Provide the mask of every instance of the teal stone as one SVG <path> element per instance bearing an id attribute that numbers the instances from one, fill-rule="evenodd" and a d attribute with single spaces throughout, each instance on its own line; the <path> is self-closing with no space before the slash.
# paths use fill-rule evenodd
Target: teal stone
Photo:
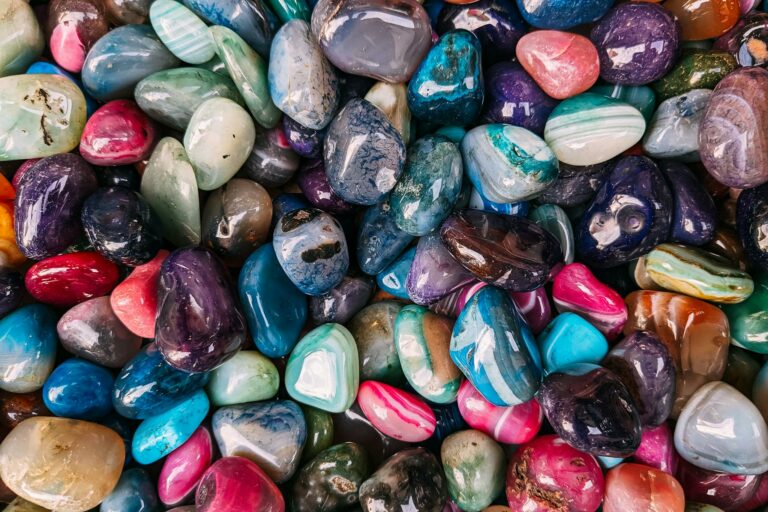
<path id="1" fill-rule="evenodd" d="M 490 124 L 476 127 L 468 132 L 461 142 L 461 150 L 467 175 L 474 186 L 483 197 L 498 203 L 511 203 L 534 198 L 556 180 L 558 175 L 558 162 L 553 152 L 541 138 L 532 132 L 520 127 L 503 124 Z"/>
<path id="2" fill-rule="evenodd" d="M 298 341 L 302 329 L 306 321 L 308 312 L 307 298 L 293 283 L 284 272 L 277 259 L 272 244 L 265 244 L 251 254 L 244 264 L 239 275 L 238 286 L 241 303 L 256 347 L 260 352 L 268 357 L 281 357 L 289 354 Z"/>
<path id="3" fill-rule="evenodd" d="M 497 406 L 509 406 L 529 401 L 533 398 L 541 383 L 541 357 L 533 335 L 519 311 L 506 292 L 491 286 L 486 286 L 473 295 L 456 320 L 451 341 L 451 357 L 458 367 L 485 399 Z"/>
<path id="4" fill-rule="evenodd" d="M 491 504 L 504 488 L 506 473 L 506 459 L 503 449 L 494 439 L 483 433 L 476 430 L 464 430 L 449 435 L 443 442 L 440 449 L 441 460 L 446 479 L 449 494 L 454 503 L 464 512 L 479 512 Z"/>
<path id="5" fill-rule="evenodd" d="M 611 84 L 601 84 L 593 86 L 588 92 L 594 93 L 619 100 L 629 104 L 641 112 L 646 122 L 649 123 L 655 110 L 656 102 L 656 96 L 652 88 L 645 86 L 630 86 Z"/>
<path id="6" fill-rule="evenodd" d="M 559 206 L 552 204 L 544 204 L 537 207 L 529 214 L 529 218 L 555 237 L 560 243 L 560 247 L 564 258 L 565 264 L 569 264 L 574 261 L 575 253 L 575 242 L 572 224 L 566 212 Z"/>
<path id="7" fill-rule="evenodd" d="M 422 61 L 409 83 L 408 90 L 408 103 L 412 114 L 419 119 L 439 124 L 464 126 L 470 124 L 478 115 L 482 107 L 484 96 L 484 83 L 482 71 L 481 46 L 479 39 L 471 32 L 464 30 L 454 30 L 444 33 Z"/>
<path id="8" fill-rule="evenodd" d="M 30 304 L 21 307 L 0 320 L 0 389 L 13 393 L 27 393 L 41 389 L 54 367 L 58 340 L 57 333 L 57 316 L 53 310 L 41 304 Z"/>
<path id="9" fill-rule="evenodd" d="M 377 284 L 379 288 L 399 299 L 411 300 L 407 290 L 407 278 L 416 254 L 416 247 L 412 247 L 399 256 L 395 261 L 379 273 L 376 277 Z"/>
<path id="10" fill-rule="evenodd" d="M 40 158 L 70 151 L 78 146 L 85 126 L 87 113 L 85 97 L 77 85 L 64 76 L 45 74 L 27 74 L 0 78 L 0 161 Z"/>
<path id="11" fill-rule="evenodd" d="M 761 272 L 754 274 L 754 292 L 744 301 L 737 304 L 727 304 L 721 307 L 728 317 L 730 328 L 730 333 L 733 343 L 748 350 L 761 354 L 768 354 L 768 273 Z"/>
<path id="12" fill-rule="evenodd" d="M 289 395 L 299 402 L 328 412 L 339 413 L 348 409 L 355 400 L 359 384 L 359 358 L 353 337 L 344 326 L 332 322 L 316 328 L 302 338 L 291 353 L 285 370 L 285 386 Z"/>
<path id="13" fill-rule="evenodd" d="M 0 5 L 0 77 L 20 74 L 41 55 L 45 46 L 45 38 L 32 8 L 29 3 L 22 0 L 4 0 Z"/>
<path id="14" fill-rule="evenodd" d="M 143 420 L 136 430 L 133 437 L 131 451 L 133 457 L 139 464 L 146 465 L 158 461 L 186 442 L 200 425 L 207 415 L 210 407 L 210 403 L 204 390 L 198 390 L 188 398 L 163 413 Z"/>
<path id="15" fill-rule="evenodd" d="M 261 56 L 252 49 L 239 35 L 229 28 L 218 26 L 210 27 L 210 33 L 213 39 L 217 56 L 223 61 L 230 76 L 233 80 L 255 120 L 264 128 L 273 128 L 281 118 L 281 113 L 272 101 L 269 90 L 267 64 Z"/>
<path id="16" fill-rule="evenodd" d="M 311 11 L 305 0 L 269 0 L 269 4 L 273 11 L 283 23 L 287 23 L 294 19 L 300 19 L 309 22 L 311 17 Z"/>
<path id="17" fill-rule="evenodd" d="M 545 372 L 552 373 L 560 370 L 568 365 L 578 363 L 588 363 L 599 364 L 609 351 L 608 342 L 602 333 L 589 322 L 575 313 L 565 312 L 555 317 L 538 336 L 538 343 Z"/>
<path id="18" fill-rule="evenodd" d="M 460 144 L 467 132 L 467 130 L 462 127 L 458 126 L 442 126 L 435 131 L 435 135 L 441 135 L 447 138 L 456 144 Z"/>
<path id="19" fill-rule="evenodd" d="M 596 458 L 600 466 L 605 470 L 610 469 L 626 461 L 626 459 L 619 457 L 601 456 L 597 456 Z"/>
<path id="20" fill-rule="evenodd" d="M 383 382 L 397 386 L 401 385 L 405 380 L 394 340 L 395 324 L 398 315 L 403 306 L 399 302 L 389 301 L 382 301 L 368 305 L 354 316 L 347 326 L 357 345 L 360 363 L 360 380 L 371 380 Z"/>
<path id="21" fill-rule="evenodd" d="M 242 350 L 233 357 L 211 372 L 207 390 L 212 404 L 218 407 L 271 399 L 277 394 L 279 386 L 279 375 L 275 364 L 257 351 Z"/>
<path id="22" fill-rule="evenodd" d="M 215 55 L 211 60 L 196 67 L 208 70 L 224 76 L 229 77 L 227 69 L 225 64 L 219 57 Z"/>
<path id="23" fill-rule="evenodd" d="M 175 0 L 154 0 L 149 9 L 149 16 L 151 24 L 158 36 L 169 50 L 182 61 L 191 64 L 202 64 L 211 60 L 215 54 L 214 45 L 206 24 L 194 12 Z"/>
<path id="24" fill-rule="evenodd" d="M 393 191 L 390 198 L 390 208 L 392 209 L 397 227 L 409 234 L 416 236 L 426 235 L 438 227 L 453 209 L 461 191 L 463 170 L 461 155 L 456 145 L 443 136 L 427 136 L 415 142 L 408 151 L 405 169 Z"/>

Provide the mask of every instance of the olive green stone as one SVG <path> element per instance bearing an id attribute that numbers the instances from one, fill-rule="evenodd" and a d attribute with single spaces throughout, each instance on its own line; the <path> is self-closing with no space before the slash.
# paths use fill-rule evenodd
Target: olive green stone
<path id="1" fill-rule="evenodd" d="M 211 372 L 207 390 L 212 403 L 216 406 L 223 406 L 270 399 L 276 395 L 279 387 L 279 377 L 277 369 L 273 363 L 258 351 L 239 351 L 235 356 Z"/>
<path id="2" fill-rule="evenodd" d="M 504 452 L 500 445 L 486 434 L 475 430 L 464 430 L 450 435 L 443 442 L 441 448 L 441 458 L 448 485 L 449 494 L 455 503 L 466 512 L 479 512 L 489 505 L 502 490 L 505 476 L 505 459 Z"/>
<path id="3" fill-rule="evenodd" d="M 737 64 L 732 55 L 727 52 L 692 49 L 685 51 L 680 59 L 670 72 L 651 85 L 659 96 L 658 101 L 660 102 L 671 97 L 683 94 L 693 89 L 713 89 L 722 78 L 736 68 Z"/>
<path id="4" fill-rule="evenodd" d="M 45 39 L 33 10 L 28 3 L 22 0 L 1 0 L 0 5 L 0 77 L 23 73 L 32 62 L 42 53 L 45 43 Z"/>
<path id="5" fill-rule="evenodd" d="M 311 16 L 311 12 L 305 0 L 269 0 L 269 4 L 282 22 L 286 23 L 293 19 L 301 19 L 309 23 Z"/>
<path id="6" fill-rule="evenodd" d="M 70 79 L 57 75 L 28 74 L 0 78 L 0 161 L 40 158 L 70 151 L 78 146 L 86 121 L 86 105 L 83 93 Z"/>
<path id="7" fill-rule="evenodd" d="M 395 321 L 403 305 L 393 301 L 383 301 L 366 306 L 354 316 L 347 326 L 354 338 L 357 345 L 360 362 L 361 380 L 374 380 L 396 385 L 404 383 L 405 379 L 400 363 L 394 340 Z"/>
<path id="8" fill-rule="evenodd" d="M 310 460 L 324 450 L 331 446 L 334 436 L 334 429 L 333 420 L 331 414 L 316 408 L 305 405 L 301 405 L 307 426 L 307 436 L 302 456 L 302 461 L 306 461 Z"/>
<path id="9" fill-rule="evenodd" d="M 732 345 L 729 349 L 726 369 L 722 379 L 725 382 L 731 385 L 746 396 L 750 396 L 752 392 L 754 382 L 760 370 L 762 365 L 753 353 Z"/>
<path id="10" fill-rule="evenodd" d="M 358 502 L 358 488 L 369 475 L 371 470 L 365 449 L 357 443 L 346 442 L 331 447 L 321 453 L 300 470 L 291 490 L 290 510 L 294 512 L 332 512 L 344 510 Z"/>
<path id="11" fill-rule="evenodd" d="M 730 327 L 730 333 L 734 344 L 760 354 L 768 354 L 768 273 L 756 273 L 754 277 L 754 291 L 745 301 L 737 304 L 729 304 L 721 307 L 728 317 Z"/>
<path id="12" fill-rule="evenodd" d="M 214 56 L 214 58 L 207 62 L 198 66 L 199 68 L 208 70 L 222 75 L 229 78 L 229 75 L 225 64 L 218 56 Z"/>

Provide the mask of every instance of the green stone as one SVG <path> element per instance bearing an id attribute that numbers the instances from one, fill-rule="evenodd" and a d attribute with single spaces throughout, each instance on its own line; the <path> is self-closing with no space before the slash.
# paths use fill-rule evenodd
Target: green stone
<path id="1" fill-rule="evenodd" d="M 334 436 L 334 429 L 333 418 L 329 413 L 316 408 L 305 405 L 301 405 L 307 426 L 307 436 L 302 456 L 302 461 L 306 462 L 312 459 L 321 452 L 331 446 Z"/>
<path id="2" fill-rule="evenodd" d="M 502 492 L 505 475 L 505 459 L 504 452 L 500 445 L 486 434 L 475 430 L 463 430 L 450 435 L 443 442 L 440 450 L 443 467 L 447 481 L 449 494 L 455 503 L 466 512 L 479 512 L 489 505 Z"/>
<path id="3" fill-rule="evenodd" d="M 206 100 L 217 97 L 228 98 L 244 106 L 243 101 L 235 85 L 229 77 L 204 69 L 193 67 L 183 67 L 156 72 L 138 83 L 135 90 L 135 99 L 142 110 L 155 120 L 171 128 L 181 131 L 186 129 L 195 110 Z"/>
<path id="4" fill-rule="evenodd" d="M 212 59 L 215 53 L 214 46 L 206 24 L 194 12 L 175 0 L 154 0 L 149 11 L 150 21 L 158 36 L 168 49 L 181 60 L 190 64 L 202 64 Z"/>
<path id="5" fill-rule="evenodd" d="M 169 136 L 159 141 L 152 154 L 143 174 L 140 189 L 141 193 L 160 219 L 164 237 L 178 247 L 199 244 L 201 239 L 200 209 L 197 182 L 192 166 L 181 143 Z"/>
<path id="6" fill-rule="evenodd" d="M 285 386 L 288 394 L 298 402 L 315 407 L 328 412 L 337 413 L 347 410 L 355 400 L 359 385 L 359 363 L 357 349 L 353 337 L 344 326 L 334 323 L 328 323 L 314 329 L 304 336 L 293 349 L 287 364 L 285 374 Z"/>
<path id="7" fill-rule="evenodd" d="M 232 358 L 211 372 L 207 390 L 212 403 L 216 406 L 223 406 L 270 399 L 277 394 L 279 386 L 279 377 L 277 369 L 271 361 L 257 351 L 240 351 Z"/>
<path id="8" fill-rule="evenodd" d="M 400 134 L 404 144 L 408 145 L 411 137 L 411 113 L 408 105 L 407 94 L 407 88 L 405 84 L 392 84 L 385 82 L 378 82 L 373 85 L 364 98 L 382 111 Z"/>
<path id="9" fill-rule="evenodd" d="M 760 354 L 768 354 L 768 273 L 760 273 L 754 276 L 755 287 L 751 296 L 741 303 L 724 305 L 722 308 L 729 320 L 731 336 L 734 344 Z"/>
<path id="10" fill-rule="evenodd" d="M 216 53 L 224 63 L 230 76 L 238 88 L 250 111 L 258 123 L 265 128 L 273 128 L 281 118 L 281 113 L 271 100 L 267 77 L 268 70 L 267 65 L 263 58 L 252 49 L 248 45 L 240 36 L 230 29 L 222 26 L 214 26 L 209 29 L 214 41 Z"/>
<path id="11" fill-rule="evenodd" d="M 269 0 L 269 4 L 283 23 L 286 23 L 293 19 L 300 19 L 309 22 L 311 17 L 311 10 L 309 9 L 305 0 Z"/>
<path id="12" fill-rule="evenodd" d="M 211 60 L 205 63 L 198 66 L 199 68 L 208 70 L 222 75 L 226 77 L 230 77 L 227 70 L 225 64 L 216 54 Z"/>
<path id="13" fill-rule="evenodd" d="M 294 512 L 334 512 L 344 510 L 358 502 L 358 491 L 361 484 L 369 475 L 371 470 L 367 454 L 362 446 L 353 442 L 347 442 L 330 447 L 321 453 L 301 469 L 291 489 L 290 510 Z"/>
<path id="14" fill-rule="evenodd" d="M 611 84 L 601 84 L 593 87 L 588 91 L 598 94 L 620 100 L 631 105 L 639 110 L 647 122 L 650 122 L 655 110 L 656 102 L 656 96 L 653 90 L 647 86 L 627 86 Z"/>
<path id="15" fill-rule="evenodd" d="M 406 381 L 403 374 L 394 341 L 395 321 L 403 305 L 393 301 L 381 301 L 367 306 L 357 313 L 349 323 L 348 327 L 356 342 L 359 356 L 361 380 L 374 380 L 398 386 Z"/>
<path id="16" fill-rule="evenodd" d="M 41 55 L 45 45 L 45 39 L 33 10 L 28 3 L 23 0 L 1 0 L 0 5 L 0 77 L 11 75 L 21 74 Z"/>
<path id="17" fill-rule="evenodd" d="M 754 382 L 761 368 L 761 364 L 753 353 L 749 351 L 735 346 L 729 347 L 726 369 L 724 374 L 722 380 L 736 388 L 740 392 L 746 396 L 751 396 Z"/>
<path id="18" fill-rule="evenodd" d="M 730 53 L 722 51 L 694 50 L 686 50 L 671 71 L 652 85 L 659 97 L 659 101 L 683 94 L 693 89 L 713 89 L 722 78 L 737 67 L 737 62 Z"/>
<path id="19" fill-rule="evenodd" d="M 31 159 L 69 152 L 78 146 L 86 121 L 86 105 L 84 95 L 71 80 L 63 76 L 30 74 L 11 76 L 0 78 L 0 161 Z"/>
<path id="20" fill-rule="evenodd" d="M 685 508 L 685 512 L 723 512 L 723 509 L 720 508 L 713 505 L 699 503 L 693 502 L 686 502 Z"/>

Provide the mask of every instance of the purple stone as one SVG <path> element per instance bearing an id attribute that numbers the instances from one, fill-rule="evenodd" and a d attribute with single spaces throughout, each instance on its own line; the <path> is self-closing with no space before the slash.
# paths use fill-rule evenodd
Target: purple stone
<path id="1" fill-rule="evenodd" d="M 158 294 L 158 306 L 156 330 L 157 345 L 167 362 L 175 368 L 188 372 L 205 372 L 213 369 L 232 357 L 246 341 L 245 322 L 236 300 L 224 266 L 210 251 L 197 247 L 176 250 L 169 255 L 161 266 Z"/>
<path id="2" fill-rule="evenodd" d="M 672 212 L 671 240 L 690 245 L 700 246 L 708 243 L 713 238 L 717 220 L 717 210 L 711 197 L 704 187 L 684 163 L 673 161 L 662 161 L 659 166 L 669 182 L 674 204 Z"/>
<path id="3" fill-rule="evenodd" d="M 475 280 L 474 276 L 457 262 L 443 243 L 438 232 L 434 232 L 419 239 L 414 259 L 406 281 L 407 292 L 413 302 L 422 305 L 429 305 L 439 300 L 450 293 Z"/>
<path id="4" fill-rule="evenodd" d="M 675 366 L 668 349 L 654 332 L 639 331 L 633 333 L 614 346 L 603 361 L 602 365 L 614 372 L 623 382 L 631 394 L 640 416 L 641 423 L 646 426 L 656 426 L 662 424 L 669 416 L 672 410 L 675 392 Z"/>
<path id="5" fill-rule="evenodd" d="M 0 269 L 0 318 L 12 311 L 21 303 L 24 292 L 24 287 L 22 275 L 18 272 L 7 269 Z"/>
<path id="6" fill-rule="evenodd" d="M 558 103 L 558 101 L 546 95 L 533 79 L 520 65 L 507 62 L 501 62 L 489 68 L 486 73 L 486 83 L 485 108 L 482 116 L 485 123 L 504 123 L 522 127 L 541 135 L 549 115 Z"/>
<path id="7" fill-rule="evenodd" d="M 327 129 L 315 130 L 303 126 L 288 116 L 283 116 L 283 129 L 288 141 L 288 143 L 295 153 L 303 157 L 310 158 L 318 158 L 322 156 L 323 143 Z"/>
<path id="8" fill-rule="evenodd" d="M 575 166 L 560 162 L 558 178 L 538 196 L 537 200 L 542 204 L 550 203 L 563 207 L 571 207 L 580 205 L 592 200 L 605 181 L 609 173 L 615 164 L 616 160 L 612 159 L 605 162 L 586 166 Z"/>
<path id="9" fill-rule="evenodd" d="M 97 179 L 91 166 L 80 156 L 68 153 L 43 158 L 23 173 L 17 188 L 14 209 L 14 226 L 16 234 L 16 241 L 22 253 L 30 259 L 40 260 L 58 254 L 75 242 L 83 235 L 80 213 L 84 201 L 97 187 Z"/>
<path id="10" fill-rule="evenodd" d="M 366 305 L 373 294 L 374 288 L 374 281 L 368 276 L 351 277 L 347 275 L 339 284 L 330 291 L 323 295 L 310 298 L 310 310 L 312 319 L 316 325 L 327 323 L 335 323 L 346 324 L 359 311 Z"/>
<path id="11" fill-rule="evenodd" d="M 347 202 L 340 198 L 332 189 L 325 170 L 324 164 L 322 159 L 306 161 L 300 169 L 297 178 L 298 184 L 302 192 L 311 205 L 322 210 L 332 213 L 347 213 L 355 208 L 354 204 Z"/>
<path id="12" fill-rule="evenodd" d="M 673 16 L 660 5 L 648 3 L 636 3 L 632 2 L 619 5 L 610 10 L 597 24 L 591 32 L 591 39 L 597 48 L 600 61 L 600 77 L 611 83 L 626 85 L 643 85 L 659 79 L 670 70 L 677 57 L 680 41 L 680 28 Z"/>

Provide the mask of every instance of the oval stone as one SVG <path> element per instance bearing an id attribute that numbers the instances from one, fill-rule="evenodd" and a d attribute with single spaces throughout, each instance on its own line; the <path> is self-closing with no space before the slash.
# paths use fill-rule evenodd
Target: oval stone
<path id="1" fill-rule="evenodd" d="M 694 89 L 682 95 L 669 98 L 660 104 L 649 123 L 648 129 L 643 139 L 643 149 L 646 154 L 654 158 L 677 159 L 685 161 L 697 161 L 699 157 L 699 128 L 712 93 L 706 89 Z"/>
<path id="2" fill-rule="evenodd" d="M 41 54 L 45 46 L 45 38 L 34 12 L 30 5 L 23 0 L 11 0 L 0 6 L 0 54 L 0 77 L 20 74 Z"/>
<path id="3" fill-rule="evenodd" d="M 449 494 L 454 503 L 467 512 L 477 512 L 489 505 L 504 487 L 505 456 L 502 447 L 487 435 L 475 430 L 463 430 L 447 437 L 443 442 L 440 449 L 441 459 L 446 479 Z"/>
<path id="4" fill-rule="evenodd" d="M 195 511 L 200 512 L 218 512 L 224 510 L 231 512 L 285 512 L 285 505 L 283 497 L 279 489 L 258 465 L 243 457 L 223 457 L 211 466 L 204 474 L 197 489 L 195 501 Z"/>
<path id="5" fill-rule="evenodd" d="M 436 430 L 436 419 L 433 411 L 426 403 L 416 396 L 384 383 L 373 381 L 366 381 L 361 383 L 357 397 L 358 404 L 365 415 L 375 428 L 386 435 L 402 441 L 415 443 L 424 441 L 430 438 Z"/>
<path id="6" fill-rule="evenodd" d="M 394 385 L 403 384 L 404 378 L 394 341 L 395 321 L 402 307 L 399 303 L 392 301 L 382 301 L 368 305 L 354 316 L 347 326 L 357 345 L 360 363 L 360 379 L 365 380 L 375 380 Z"/>
<path id="7" fill-rule="evenodd" d="M 63 68 L 73 73 L 80 73 L 82 67 L 87 54 L 95 42 L 108 32 L 109 26 L 102 3 L 94 0 L 53 0 L 48 6 L 47 29 L 51 54 L 56 62 Z"/>
<path id="8" fill-rule="evenodd" d="M 201 18 L 210 25 L 218 25 L 226 27 L 234 31 L 247 42 L 249 46 L 255 50 L 264 58 L 268 57 L 273 35 L 279 22 L 263 0 L 182 0 L 182 3 L 193 11 Z"/>
<path id="9" fill-rule="evenodd" d="M 158 479 L 157 491 L 160 501 L 166 505 L 175 505 L 187 501 L 194 493 L 204 473 L 211 464 L 214 453 L 213 443 L 211 435 L 207 428 L 200 426 L 187 441 L 169 454 L 162 466 Z"/>
<path id="10" fill-rule="evenodd" d="M 607 472 L 605 500 L 603 507 L 603 512 L 625 512 L 631 510 L 651 510 L 655 508 L 663 510 L 682 510 L 685 505 L 685 496 L 683 488 L 673 476 L 659 470 L 638 464 L 626 463 L 618 466 Z"/>
<path id="11" fill-rule="evenodd" d="M 145 470 L 140 468 L 132 468 L 123 472 L 118 483 L 111 493 L 100 505 L 99 512 L 151 512 L 157 509 L 159 503 L 153 480 Z"/>
<path id="12" fill-rule="evenodd" d="M 310 311 L 313 322 L 317 325 L 325 323 L 338 323 L 345 324 L 351 320 L 352 316 L 360 310 L 368 303 L 374 292 L 374 280 L 368 276 L 345 276 L 341 283 L 325 294 L 320 296 L 310 297 Z"/>
<path id="13" fill-rule="evenodd" d="M 41 304 L 28 304 L 14 311 L 0 320 L 0 351 L 3 355 L 0 365 L 0 389 L 14 393 L 26 393 L 40 389 L 55 366 L 57 340 L 56 333 L 56 315 L 53 310 Z"/>
<path id="14" fill-rule="evenodd" d="M 91 362 L 72 358 L 58 365 L 46 380 L 43 390 L 43 399 L 47 408 L 55 415 L 70 418 L 96 421 L 104 417 L 111 411 L 111 392 L 114 382 L 112 375 L 108 370 Z"/>
<path id="15" fill-rule="evenodd" d="M 149 9 L 149 16 L 152 26 L 163 43 L 178 59 L 190 64 L 202 64 L 211 60 L 215 54 L 214 44 L 206 24 L 193 12 L 182 4 L 173 0 L 154 0 Z"/>
<path id="16" fill-rule="evenodd" d="M 213 405 L 219 407 L 227 405 L 233 405 L 271 399 L 277 394 L 279 386 L 279 375 L 274 363 L 257 351 L 251 351 L 241 350 L 232 358 L 211 372 L 207 391 Z"/>
<path id="17" fill-rule="evenodd" d="M 517 0 L 517 6 L 524 19 L 533 27 L 547 29 L 567 29 L 579 25 L 596 21 L 604 15 L 613 4 L 611 0 L 581 0 L 575 4 L 569 0 L 550 0 L 546 2 L 539 2 L 535 0 Z"/>
<path id="18" fill-rule="evenodd" d="M 73 306 L 92 298 L 109 294 L 118 282 L 120 276 L 118 267 L 97 252 L 80 252 L 66 253 L 45 259 L 30 267 L 25 277 L 25 286 L 30 295 L 40 302 L 61 307 Z"/>

